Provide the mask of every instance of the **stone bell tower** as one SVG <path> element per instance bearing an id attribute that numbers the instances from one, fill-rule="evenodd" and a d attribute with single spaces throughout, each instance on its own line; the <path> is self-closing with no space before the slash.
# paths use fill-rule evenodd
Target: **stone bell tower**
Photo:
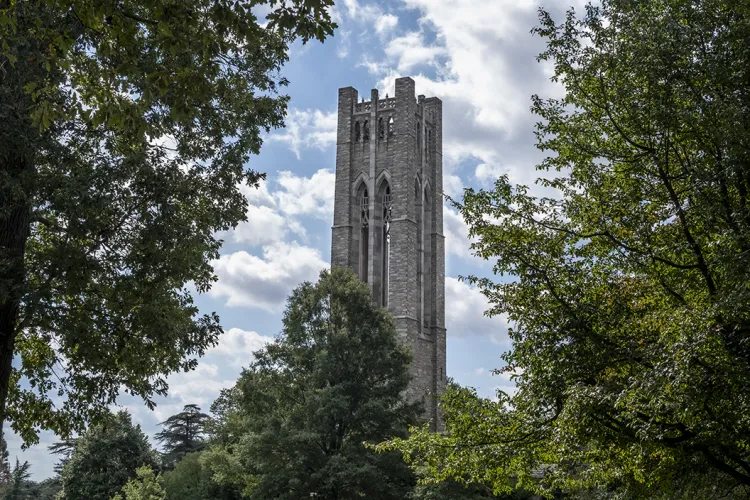
<path id="1" fill-rule="evenodd" d="M 359 100 L 357 91 L 353 87 L 339 88 L 334 215 L 331 264 L 350 267 L 370 285 L 375 303 L 389 308 L 393 313 L 400 336 L 413 349 L 412 382 L 407 395 L 411 399 L 424 399 L 426 412 L 436 430 L 441 427 L 435 395 L 442 395 L 446 385 L 445 279 L 442 189 L 442 102 L 436 97 L 415 96 L 415 83 L 410 77 L 396 79 L 394 97 L 379 98 L 378 90 L 371 90 L 370 101 Z"/>

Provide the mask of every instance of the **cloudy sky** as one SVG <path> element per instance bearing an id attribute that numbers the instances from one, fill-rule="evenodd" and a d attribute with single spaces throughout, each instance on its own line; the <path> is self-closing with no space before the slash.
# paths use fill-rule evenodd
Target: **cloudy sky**
<path id="1" fill-rule="evenodd" d="M 530 95 L 559 96 L 560 88 L 550 83 L 551 67 L 536 61 L 544 42 L 530 34 L 540 3 L 560 19 L 564 10 L 579 0 L 396 0 L 373 3 L 362 0 L 340 0 L 333 11 L 339 28 L 328 42 L 293 45 L 283 74 L 291 82 L 287 90 L 291 98 L 286 127 L 267 136 L 261 154 L 250 161 L 248 167 L 268 174 L 260 189 L 244 189 L 250 204 L 247 221 L 223 237 L 226 243 L 215 267 L 219 280 L 210 293 L 196 298 L 202 312 L 218 311 L 226 332 L 219 345 L 200 361 L 197 371 L 171 376 L 169 398 L 160 398 L 153 413 L 136 400 L 120 400 L 151 437 L 159 429 L 156 425 L 191 402 L 206 410 L 221 389 L 232 385 L 255 351 L 279 332 L 285 299 L 292 288 L 304 280 L 315 280 L 320 270 L 329 266 L 334 183 L 337 88 L 353 85 L 365 97 L 373 87 L 393 96 L 395 77 L 412 76 L 418 93 L 443 99 L 444 188 L 447 195 L 459 196 L 464 186 L 489 187 L 498 175 L 507 173 L 513 182 L 531 185 L 538 175 L 534 168 L 543 154 L 534 147 L 533 127 L 536 119 L 530 112 Z M 493 397 L 497 388 L 511 388 L 511 382 L 489 372 L 502 365 L 500 354 L 509 348 L 506 325 L 502 318 L 487 319 L 483 314 L 488 305 L 481 294 L 456 278 L 460 275 L 491 273 L 491 264 L 471 257 L 464 223 L 453 209 L 445 206 L 447 362 L 448 375 L 461 384 L 473 386 L 484 396 Z M 54 461 L 45 448 L 56 439 L 44 433 L 40 445 L 21 453 L 19 440 L 9 436 L 9 454 L 31 462 L 34 479 L 51 477 Z"/>

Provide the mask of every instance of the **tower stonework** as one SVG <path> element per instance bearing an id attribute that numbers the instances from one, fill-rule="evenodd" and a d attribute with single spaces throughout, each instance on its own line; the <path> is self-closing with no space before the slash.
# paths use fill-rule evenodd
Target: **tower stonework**
<path id="1" fill-rule="evenodd" d="M 445 278 L 442 189 L 442 101 L 435 97 L 415 96 L 415 83 L 410 77 L 396 79 L 395 96 L 380 98 L 377 90 L 372 90 L 369 101 L 360 98 L 353 87 L 339 88 L 334 215 L 332 234 L 332 265 L 350 267 L 371 287 L 374 302 L 392 310 L 399 336 L 413 349 L 412 380 L 406 396 L 413 400 L 424 399 L 427 418 L 431 419 L 435 430 L 441 427 L 436 398 L 444 393 L 446 382 Z"/>

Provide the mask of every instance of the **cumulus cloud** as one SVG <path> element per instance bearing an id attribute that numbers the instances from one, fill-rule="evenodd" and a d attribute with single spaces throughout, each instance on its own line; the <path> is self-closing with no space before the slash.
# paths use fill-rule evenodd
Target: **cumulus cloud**
<path id="1" fill-rule="evenodd" d="M 328 222 L 332 219 L 335 176 L 330 169 L 321 169 L 310 177 L 300 176 L 288 171 L 279 172 L 277 176 L 261 182 L 258 187 L 243 185 L 239 188 L 248 201 L 247 221 L 242 222 L 233 230 L 220 233 L 218 237 L 251 247 L 266 245 L 287 240 L 291 235 L 305 240 L 307 233 L 298 216 L 311 216 Z"/>
<path id="2" fill-rule="evenodd" d="M 445 292 L 446 326 L 449 336 L 454 337 L 487 336 L 500 345 L 509 346 L 507 318 L 498 316 L 490 318 L 483 313 L 491 307 L 486 298 L 478 289 L 451 277 L 446 277 L 445 286 Z"/>
<path id="3" fill-rule="evenodd" d="M 249 246 L 256 246 L 268 244 L 283 240 L 287 234 L 291 231 L 301 236 L 306 235 L 303 226 L 294 220 L 281 215 L 273 208 L 266 206 L 258 206 L 250 205 L 248 208 L 248 220 L 239 224 L 231 233 L 233 241 L 246 244 Z"/>
<path id="4" fill-rule="evenodd" d="M 381 14 L 375 22 L 375 29 L 377 33 L 381 35 L 385 35 L 396 27 L 398 23 L 398 17 L 392 14 Z"/>
<path id="5" fill-rule="evenodd" d="M 209 410 L 210 406 L 223 389 L 231 388 L 236 383 L 236 377 L 222 377 L 221 372 L 218 365 L 204 362 L 198 365 L 195 370 L 173 374 L 167 380 L 169 387 L 169 396 L 165 401 L 159 402 L 153 412 L 149 412 L 140 419 L 136 419 L 135 417 L 144 407 L 142 403 L 136 402 L 124 405 L 130 413 L 134 415 L 134 419 L 145 425 L 153 423 L 154 417 L 160 422 L 181 411 L 186 404 L 196 404 L 204 411 Z"/>
<path id="6" fill-rule="evenodd" d="M 535 149 L 533 130 L 536 119 L 529 111 L 532 94 L 550 97 L 561 95 L 561 86 L 550 81 L 550 64 L 535 62 L 536 56 L 544 50 L 544 40 L 531 34 L 530 29 L 538 24 L 537 13 L 540 2 L 535 0 L 499 0 L 491 3 L 481 0 L 402 0 L 405 6 L 418 12 L 420 31 L 400 32 L 382 48 L 365 49 L 361 63 L 378 81 L 377 87 L 383 92 L 392 92 L 397 77 L 412 74 L 419 94 L 439 96 L 443 101 L 445 189 L 449 195 L 460 195 L 461 181 L 452 166 L 469 162 L 478 165 L 473 177 L 485 186 L 490 184 L 500 175 L 507 172 L 512 182 L 530 185 L 535 191 L 534 180 L 541 174 L 533 168 L 542 160 L 543 153 Z M 545 0 L 544 5 L 558 15 L 563 13 L 559 4 Z"/>
<path id="7" fill-rule="evenodd" d="M 447 256 L 453 255 L 463 258 L 467 258 L 471 256 L 470 247 L 471 242 L 468 236 L 468 227 L 459 213 L 455 210 L 448 207 L 444 207 L 443 222 L 445 238 L 445 248 Z"/>
<path id="8" fill-rule="evenodd" d="M 337 115 L 336 111 L 326 112 L 317 109 L 313 110 L 308 109 L 303 110 L 292 108 L 287 115 L 285 128 L 277 132 L 272 133 L 267 139 L 272 142 L 278 142 L 286 144 L 293 153 L 301 160 L 301 149 L 306 148 L 315 148 L 323 151 L 336 142 Z"/>
<path id="9" fill-rule="evenodd" d="M 407 74 L 414 68 L 418 66 L 435 64 L 436 60 L 442 55 L 446 53 L 445 48 L 437 45 L 429 45 L 425 43 L 424 34 L 421 32 L 411 32 L 393 39 L 386 45 L 385 50 L 386 55 L 397 64 L 397 71 L 401 74 Z"/>
<path id="10" fill-rule="evenodd" d="M 328 267 L 328 263 L 322 260 L 319 252 L 312 248 L 293 243 L 278 242 L 263 247 L 263 256 L 259 257 L 244 251 L 223 255 L 212 263 L 219 280 L 210 290 L 209 295 L 226 299 L 226 306 L 231 307 L 239 306 L 260 308 L 277 313 L 282 307 L 287 296 L 300 282 L 316 280 L 321 270 Z"/>
<path id="11" fill-rule="evenodd" d="M 234 367 L 246 366 L 253 358 L 255 352 L 273 340 L 273 337 L 264 336 L 254 331 L 247 331 L 237 328 L 232 328 L 220 336 L 218 344 L 209 350 L 206 354 L 212 356 L 219 356 L 228 360 L 228 364 Z"/>
<path id="12" fill-rule="evenodd" d="M 277 183 L 281 188 L 273 194 L 280 209 L 287 214 L 294 215 L 301 215 L 305 214 L 314 216 L 322 220 L 328 221 L 332 220 L 334 197 L 335 175 L 333 171 L 326 169 L 320 169 L 309 178 L 298 176 L 288 171 L 280 171 Z"/>

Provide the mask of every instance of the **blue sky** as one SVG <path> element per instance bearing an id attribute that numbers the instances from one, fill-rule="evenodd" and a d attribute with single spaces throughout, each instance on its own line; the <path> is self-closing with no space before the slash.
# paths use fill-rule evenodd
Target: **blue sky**
<path id="1" fill-rule="evenodd" d="M 394 79 L 409 75 L 415 80 L 417 93 L 443 100 L 444 188 L 447 195 L 459 197 L 463 186 L 489 187 L 500 174 L 507 174 L 514 183 L 533 185 L 542 153 L 534 148 L 533 126 L 537 119 L 529 111 L 531 94 L 558 97 L 562 89 L 549 81 L 551 67 L 536 61 L 544 42 L 531 34 L 540 4 L 539 0 L 400 0 L 372 3 L 362 0 L 338 1 L 333 13 L 339 27 L 333 38 L 323 43 L 295 44 L 282 74 L 291 82 L 286 91 L 291 97 L 286 127 L 267 136 L 259 156 L 252 158 L 247 167 L 268 174 L 260 189 L 243 189 L 250 203 L 247 222 L 222 236 L 225 241 L 221 257 L 214 264 L 219 279 L 212 291 L 195 299 L 202 312 L 218 311 L 226 332 L 219 344 L 200 361 L 197 371 L 170 376 L 170 396 L 157 399 L 157 409 L 151 412 L 140 401 L 123 397 L 119 401 L 150 436 L 159 430 L 158 423 L 191 402 L 207 410 L 221 388 L 230 387 L 256 350 L 280 331 L 285 298 L 300 281 L 315 280 L 320 270 L 329 265 L 333 200 L 337 88 L 353 85 L 365 97 L 371 88 L 393 95 Z M 494 376 L 489 371 L 502 365 L 500 354 L 510 347 L 505 319 L 484 317 L 487 304 L 480 292 L 455 279 L 460 275 L 491 275 L 492 264 L 470 256 L 466 227 L 456 212 L 446 205 L 444 215 L 446 242 L 446 280 L 447 374 L 461 384 L 475 387 L 482 396 L 493 397 L 497 389 L 513 390 L 508 377 Z M 43 432 L 40 444 L 22 452 L 18 438 L 8 436 L 10 456 L 31 462 L 34 480 L 51 476 L 55 460 L 45 449 L 56 437 Z M 572 3 L 580 11 L 578 0 L 546 0 L 540 3 L 558 18 Z"/>

